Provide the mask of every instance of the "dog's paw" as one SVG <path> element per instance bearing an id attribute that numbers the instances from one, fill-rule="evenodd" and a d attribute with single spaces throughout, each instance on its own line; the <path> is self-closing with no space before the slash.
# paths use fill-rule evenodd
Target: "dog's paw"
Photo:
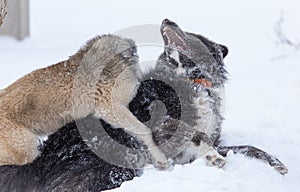
<path id="1" fill-rule="evenodd" d="M 173 160 L 168 160 L 165 162 L 155 162 L 154 165 L 155 168 L 160 171 L 169 171 L 173 170 L 174 166 Z"/>
<path id="2" fill-rule="evenodd" d="M 214 166 L 218 168 L 222 168 L 226 163 L 226 162 L 225 158 L 216 152 L 210 152 L 208 153 L 207 153 L 205 157 L 206 163 L 206 164 L 210 166 Z"/>
<path id="3" fill-rule="evenodd" d="M 283 165 L 276 165 L 274 166 L 273 166 L 275 170 L 279 172 L 280 174 L 284 175 L 288 173 L 288 168 Z"/>
<path id="4" fill-rule="evenodd" d="M 167 158 L 165 154 L 161 152 L 161 150 L 156 146 L 154 146 L 150 148 L 149 147 L 149 151 L 152 158 L 152 163 L 156 169 L 161 170 L 167 170 L 172 169 L 173 165 L 173 161 Z"/>

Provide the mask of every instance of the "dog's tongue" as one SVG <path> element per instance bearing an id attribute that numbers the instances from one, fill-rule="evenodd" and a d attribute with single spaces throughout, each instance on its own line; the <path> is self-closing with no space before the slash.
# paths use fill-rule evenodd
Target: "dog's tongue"
<path id="1" fill-rule="evenodd" d="M 207 79 L 194 79 L 194 81 L 193 79 L 194 83 L 200 84 L 201 86 L 201 84 L 205 86 L 206 87 L 212 87 L 212 83 L 211 82 L 206 80 Z"/>

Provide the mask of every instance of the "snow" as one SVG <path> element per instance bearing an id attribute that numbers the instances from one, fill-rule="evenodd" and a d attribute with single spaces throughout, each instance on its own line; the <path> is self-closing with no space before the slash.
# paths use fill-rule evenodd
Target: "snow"
<path id="1" fill-rule="evenodd" d="M 47 1 L 31 0 L 31 37 L 19 42 L 9 37 L 0 36 L 0 89 L 5 87 L 23 75 L 35 69 L 52 64 L 67 58 L 79 49 L 85 41 L 97 34 L 112 33 L 133 26 L 148 24 L 159 24 L 165 17 L 174 20 L 185 30 L 202 34 L 229 47 L 229 54 L 226 60 L 227 68 L 230 74 L 230 79 L 226 86 L 226 117 L 221 138 L 226 145 L 237 144 L 250 144 L 260 148 L 274 155 L 287 165 L 290 171 L 287 175 L 281 176 L 267 165 L 256 160 L 252 160 L 240 155 L 230 154 L 227 160 L 227 165 L 222 169 L 207 167 L 204 161 L 200 159 L 191 164 L 176 166 L 172 172 L 161 172 L 151 168 L 146 168 L 143 176 L 122 184 L 121 188 L 110 191 L 117 192 L 137 192 L 170 191 L 174 192 L 191 191 L 230 192 L 240 191 L 275 192 L 291 192 L 298 191 L 300 176 L 300 170 L 297 165 L 300 160 L 300 122 L 299 118 L 300 106 L 300 57 L 300 50 L 280 43 L 274 30 L 282 15 L 284 19 L 282 26 L 283 32 L 290 40 L 300 43 L 299 12 L 300 1 L 294 0 L 251 0 L 241 1 L 235 0 L 219 1 L 215 0 L 207 1 L 172 1 L 144 0 L 120 1 L 112 0 L 103 2 L 94 0 L 87 1 L 71 0 L 61 1 L 57 0 Z M 141 61 L 154 60 L 162 49 L 155 41 L 156 46 L 150 44 L 140 46 Z M 159 35 L 159 31 L 155 34 L 146 31 L 147 35 L 152 36 Z"/>

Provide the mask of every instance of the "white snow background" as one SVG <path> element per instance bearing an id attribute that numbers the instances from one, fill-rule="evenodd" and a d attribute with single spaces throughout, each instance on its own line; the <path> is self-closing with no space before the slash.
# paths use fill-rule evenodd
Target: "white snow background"
<path id="1" fill-rule="evenodd" d="M 282 43 L 274 31 L 278 22 L 283 16 L 282 30 L 285 35 L 296 44 L 300 42 L 300 34 L 299 17 L 300 1 L 294 0 L 247 0 L 243 1 L 233 0 L 220 1 L 214 0 L 207 1 L 143 0 L 120 1 L 112 0 L 103 1 L 89 0 L 85 1 L 73 0 L 54 0 L 50 1 L 30 0 L 30 6 L 31 36 L 23 41 L 19 42 L 12 38 L 0 36 L 0 88 L 3 88 L 30 71 L 64 60 L 77 51 L 87 40 L 96 35 L 110 33 L 132 26 L 146 24 L 160 24 L 164 18 L 168 18 L 178 23 L 184 30 L 202 34 L 217 42 L 227 45 L 229 49 L 229 54 L 225 60 L 230 76 L 226 88 L 226 119 L 223 127 L 222 138 L 224 144 L 229 145 L 251 144 L 264 150 L 274 155 L 287 165 L 289 173 L 283 177 L 266 164 L 243 156 L 230 154 L 227 160 L 227 165 L 222 169 L 206 166 L 203 160 L 198 160 L 193 163 L 182 166 L 176 166 L 172 172 L 160 172 L 153 169 L 146 169 L 142 176 L 131 181 L 123 183 L 121 187 L 110 191 L 133 192 L 152 192 L 157 191 L 180 192 L 202 191 L 217 192 L 298 192 L 300 185 L 300 170 L 298 166 L 300 158 L 300 49 Z M 155 59 L 163 48 L 152 51 L 141 51 L 140 60 Z"/>

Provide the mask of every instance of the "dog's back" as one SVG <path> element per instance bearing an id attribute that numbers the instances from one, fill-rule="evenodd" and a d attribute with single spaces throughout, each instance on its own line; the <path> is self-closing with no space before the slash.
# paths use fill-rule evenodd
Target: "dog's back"
<path id="1" fill-rule="evenodd" d="M 111 91 L 102 91 L 102 95 L 97 94 L 97 90 L 103 88 L 112 89 L 112 84 L 124 70 L 132 65 L 137 65 L 138 56 L 137 58 L 135 44 L 132 40 L 110 35 L 103 35 L 91 39 L 76 53 L 67 60 L 48 67 L 36 70 L 24 76 L 6 88 L 1 92 L 0 108 L 1 116 L 21 124 L 25 127 L 36 133 L 47 134 L 55 131 L 66 123 L 74 119 L 82 118 L 95 111 L 95 100 L 99 97 L 109 102 L 106 98 L 110 98 Z"/>
<path id="2" fill-rule="evenodd" d="M 118 126 L 126 128 L 132 132 L 138 128 L 143 129 L 148 129 L 144 125 L 137 120 L 128 110 L 127 105 L 134 96 L 138 84 L 141 71 L 139 67 L 136 46 L 133 40 L 128 39 L 113 35 L 105 35 L 95 37 L 89 41 L 75 54 L 67 60 L 48 67 L 39 69 L 28 74 L 18 80 L 0 92 L 0 164 L 23 164 L 28 163 L 37 157 L 39 153 L 37 149 L 38 140 L 41 135 L 47 135 L 52 133 L 71 121 L 86 117 L 88 115 L 93 114 L 99 118 L 104 119 L 114 126 Z M 162 154 L 157 150 L 151 154 L 161 162 L 167 161 Z M 152 138 L 148 135 L 147 142 L 153 143 Z M 133 129 L 130 125 L 135 125 Z M 130 121 L 129 125 L 126 120 Z"/>

